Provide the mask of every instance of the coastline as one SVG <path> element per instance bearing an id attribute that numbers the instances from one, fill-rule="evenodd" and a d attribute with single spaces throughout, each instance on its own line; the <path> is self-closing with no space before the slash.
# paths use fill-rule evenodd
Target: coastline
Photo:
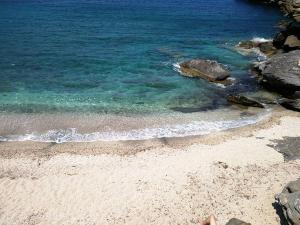
<path id="1" fill-rule="evenodd" d="M 67 142 L 63 143 L 31 141 L 0 141 L 0 224 L 85 224 L 161 224 L 199 224 L 199 220 L 213 213 L 218 217 L 218 224 L 225 224 L 230 218 L 235 217 L 256 225 L 279 225 L 281 222 L 274 205 L 274 195 L 282 190 L 286 183 L 300 177 L 300 155 L 298 150 L 300 137 L 300 114 L 275 105 L 270 115 L 257 123 L 201 135 L 174 137 L 153 138 L 141 140 L 77 142 Z M 177 118 L 162 118 L 157 121 L 143 121 L 144 128 L 160 126 L 162 122 L 178 123 Z M 87 121 L 97 130 L 100 125 L 90 117 L 86 117 L 82 122 L 82 131 L 91 132 L 85 127 Z M 129 130 L 127 118 L 119 117 L 120 121 L 115 126 L 125 131 Z M 104 118 L 97 119 L 108 124 L 117 118 L 112 118 L 108 121 Z M 141 127 L 133 119 L 130 126 Z M 0 131 L 0 135 L 7 131 L 4 126 Z M 188 114 L 181 122 L 190 119 Z M 250 112 L 241 110 L 240 115 Z M 46 121 L 44 114 L 39 120 Z M 75 121 L 76 116 L 71 118 L 70 123 Z M 57 116 L 57 123 L 63 120 Z M 66 121 L 65 127 L 71 127 Z M 38 122 L 35 117 L 31 122 Z M 11 115 L 11 122 L 15 118 Z M 9 120 L 6 125 L 12 124 Z"/>
<path id="2" fill-rule="evenodd" d="M 213 212 L 217 216 L 219 224 L 223 224 L 231 218 L 236 217 L 254 224 L 281 224 L 273 206 L 275 193 L 280 192 L 286 183 L 299 177 L 300 169 L 300 160 L 284 161 L 283 155 L 276 150 L 276 140 L 288 140 L 287 137 L 300 138 L 300 116 L 296 112 L 279 110 L 266 120 L 254 125 L 199 137 L 192 137 L 152 140 L 140 142 L 84 143 L 71 143 L 57 144 L 25 142 L 0 142 L 0 183 L 1 215 L 0 220 L 2 224 L 172 224 L 197 224 L 198 220 Z"/>
<path id="3" fill-rule="evenodd" d="M 279 123 L 281 118 L 290 116 L 296 118 L 300 117 L 299 113 L 286 110 L 280 107 L 276 107 L 266 118 L 256 123 L 244 126 L 215 132 L 208 134 L 179 137 L 161 138 L 157 138 L 141 140 L 115 141 L 104 141 L 82 142 L 71 142 L 61 143 L 49 142 L 27 141 L 8 141 L 0 142 L 0 156 L 5 158 L 18 157 L 50 157 L 59 154 L 68 153 L 78 155 L 91 155 L 108 154 L 124 156 L 129 155 L 134 155 L 137 153 L 147 151 L 152 149 L 170 147 L 176 149 L 196 144 L 203 144 L 214 145 L 219 144 L 227 140 L 231 140 L 237 138 L 250 136 L 258 130 L 268 128 Z"/>

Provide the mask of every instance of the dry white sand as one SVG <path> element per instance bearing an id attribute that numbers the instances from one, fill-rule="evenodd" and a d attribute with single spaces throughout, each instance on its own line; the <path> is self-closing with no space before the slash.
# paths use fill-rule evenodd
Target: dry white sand
<path id="1" fill-rule="evenodd" d="M 239 137 L 213 145 L 198 144 L 174 149 L 165 147 L 126 156 L 102 154 L 94 155 L 73 155 L 68 153 L 56 154 L 51 157 L 30 157 L 22 156 L 0 157 L 0 225 L 35 224 L 99 224 L 103 225 L 108 224 L 197 224 L 198 220 L 212 213 L 217 216 L 219 224 L 225 224 L 228 219 L 236 217 L 252 223 L 254 225 L 272 225 L 280 224 L 279 219 L 272 205 L 274 201 L 274 194 L 279 192 L 288 181 L 298 178 L 300 174 L 300 160 L 284 162 L 282 155 L 269 146 L 273 139 L 281 139 L 286 136 L 291 137 L 300 136 L 300 117 L 282 117 L 280 124 L 274 124 L 272 127 L 253 131 L 248 137 Z"/>

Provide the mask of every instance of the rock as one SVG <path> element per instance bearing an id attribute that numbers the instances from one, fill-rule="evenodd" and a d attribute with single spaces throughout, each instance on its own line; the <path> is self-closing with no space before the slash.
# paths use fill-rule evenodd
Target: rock
<path id="1" fill-rule="evenodd" d="M 300 37 L 300 23 L 298 22 L 294 22 L 290 23 L 287 27 L 285 33 L 286 31 L 287 35 L 294 35 L 298 37 L 299 39 Z"/>
<path id="2" fill-rule="evenodd" d="M 278 205 L 281 207 L 284 216 L 287 222 L 287 224 L 292 225 L 300 225 L 300 191 L 299 193 L 300 187 L 300 179 L 297 180 L 289 183 L 285 186 L 285 187 L 282 192 L 275 197 Z"/>
<path id="3" fill-rule="evenodd" d="M 219 63 L 215 61 L 209 60 L 198 59 L 194 59 L 194 60 L 187 61 L 180 64 L 180 69 L 183 75 L 190 77 L 195 77 L 205 79 L 211 82 L 224 83 L 226 83 L 226 80 L 230 75 L 229 71 L 223 66 Z"/>
<path id="4" fill-rule="evenodd" d="M 267 40 L 263 41 L 254 39 L 253 40 L 247 41 L 242 41 L 236 46 L 239 48 L 244 50 L 251 51 L 254 49 L 258 49 L 263 53 L 268 56 L 270 56 L 276 53 L 277 51 L 277 50 L 273 45 L 273 41 L 269 41 Z"/>
<path id="5" fill-rule="evenodd" d="M 231 95 L 227 96 L 227 99 L 229 102 L 241 105 L 255 107 L 264 108 L 264 105 L 259 102 L 255 100 L 239 94 L 240 95 Z"/>
<path id="6" fill-rule="evenodd" d="M 289 51 L 294 50 L 299 48 L 300 30 L 300 23 L 298 22 L 291 22 L 287 27 L 287 28 L 276 35 L 273 40 L 273 45 L 278 49 L 284 49 L 285 51 Z M 289 46 L 290 44 L 295 45 L 297 45 L 296 46 L 289 48 Z"/>
<path id="7" fill-rule="evenodd" d="M 227 225 L 252 225 L 249 223 L 247 223 L 241 220 L 234 218 L 230 219 L 226 224 Z"/>
<path id="8" fill-rule="evenodd" d="M 273 40 L 273 46 L 278 49 L 279 49 L 283 48 L 283 46 L 287 37 L 287 34 L 284 32 L 280 32 L 278 33 L 277 33 Z"/>
<path id="9" fill-rule="evenodd" d="M 300 50 L 296 50 L 288 53 L 281 54 L 277 54 L 269 59 L 263 63 L 257 64 L 254 68 L 260 78 L 261 84 L 268 88 L 280 93 L 291 94 L 295 92 L 300 90 Z"/>
<path id="10" fill-rule="evenodd" d="M 244 41 L 238 42 L 240 43 L 236 46 L 238 47 L 246 49 L 250 49 L 254 48 L 258 46 L 257 43 L 254 42 L 250 40 L 246 41 Z"/>
<path id="11" fill-rule="evenodd" d="M 272 142 L 275 145 L 272 145 L 272 149 L 273 148 L 282 154 L 283 154 L 284 158 L 285 161 L 298 160 L 300 159 L 300 152 L 299 148 L 300 144 L 300 136 L 298 137 L 284 137 L 280 139 L 273 139 Z M 292 186 L 291 189 L 295 190 Z"/>
<path id="12" fill-rule="evenodd" d="M 265 55 L 270 56 L 276 54 L 277 50 L 273 45 L 273 41 L 267 41 L 269 42 L 265 42 L 259 43 L 258 47 L 262 53 L 263 52 Z"/>
<path id="13" fill-rule="evenodd" d="M 246 96 L 247 97 L 256 101 L 263 104 L 270 104 L 275 105 L 273 104 L 278 104 L 278 99 L 282 96 L 277 93 L 263 90 L 259 90 L 252 93 L 247 93 Z"/>
<path id="14" fill-rule="evenodd" d="M 287 51 L 298 49 L 300 49 L 300 41 L 297 36 L 293 35 L 291 35 L 287 37 L 284 43 L 283 48 Z"/>
<path id="15" fill-rule="evenodd" d="M 281 99 L 278 101 L 280 105 L 287 109 L 295 111 L 300 112 L 300 99 Z"/>
<path id="16" fill-rule="evenodd" d="M 300 177 L 298 180 L 289 182 L 284 188 L 282 192 L 283 193 L 291 193 L 300 192 Z"/>
<path id="17" fill-rule="evenodd" d="M 286 20 L 282 20 L 278 22 L 277 27 L 283 30 L 287 29 L 287 28 L 290 23 L 290 21 Z"/>
<path id="18" fill-rule="evenodd" d="M 295 18 L 296 22 L 297 20 L 297 19 L 300 15 L 300 1 L 298 0 L 281 0 L 283 1 L 279 1 L 279 4 L 284 11 L 288 14 Z"/>

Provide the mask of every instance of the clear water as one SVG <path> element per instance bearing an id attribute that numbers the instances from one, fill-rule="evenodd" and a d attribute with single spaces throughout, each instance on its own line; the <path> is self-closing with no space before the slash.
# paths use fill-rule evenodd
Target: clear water
<path id="1" fill-rule="evenodd" d="M 0 0 L 0 113 L 81 113 L 143 115 L 154 113 L 169 113 L 186 109 L 207 110 L 226 106 L 225 95 L 235 90 L 253 91 L 257 89 L 255 82 L 249 75 L 248 68 L 251 58 L 238 54 L 233 47 L 240 41 L 257 37 L 271 38 L 276 32 L 275 25 L 281 17 L 277 9 L 251 4 L 242 0 L 119 0 Z M 237 84 L 226 89 L 202 80 L 183 77 L 173 68 L 176 63 L 193 58 L 204 58 L 215 59 L 229 67 Z"/>
<path id="2" fill-rule="evenodd" d="M 240 80 L 245 89 L 251 89 L 247 68 L 249 59 L 240 55 L 234 51 L 233 47 L 239 40 L 250 39 L 257 36 L 272 37 L 276 30 L 274 26 L 280 17 L 278 10 L 250 4 L 241 0 L 150 0 L 55 0 L 31 1 L 0 0 L 0 111 L 13 112 L 75 111 L 98 112 L 141 112 L 164 111 L 179 107 L 197 107 L 221 104 L 225 102 L 221 98 L 226 90 L 204 81 L 186 78 L 174 71 L 173 64 L 191 58 L 206 58 L 215 59 L 227 65 L 233 72 L 233 76 Z"/>

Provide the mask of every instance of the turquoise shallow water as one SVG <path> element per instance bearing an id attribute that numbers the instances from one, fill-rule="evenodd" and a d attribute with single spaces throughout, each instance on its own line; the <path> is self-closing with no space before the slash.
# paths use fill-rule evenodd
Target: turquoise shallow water
<path id="1" fill-rule="evenodd" d="M 167 112 L 182 107 L 196 107 L 205 109 L 226 105 L 223 96 L 237 87 L 224 89 L 200 80 L 185 78 L 175 71 L 173 65 L 184 60 L 197 57 L 215 59 L 228 66 L 237 80 L 240 89 L 252 91 L 256 88 L 248 72 L 249 58 L 238 54 L 234 49 L 239 40 L 257 37 L 272 37 L 276 30 L 274 26 L 280 18 L 279 12 L 275 9 L 250 4 L 241 0 L 185 0 L 181 1 L 173 0 L 121 0 L 50 0 L 41 1 L 29 0 L 25 1 L 4 0 L 0 1 L 0 112 L 31 113 L 54 112 L 136 113 Z"/>

